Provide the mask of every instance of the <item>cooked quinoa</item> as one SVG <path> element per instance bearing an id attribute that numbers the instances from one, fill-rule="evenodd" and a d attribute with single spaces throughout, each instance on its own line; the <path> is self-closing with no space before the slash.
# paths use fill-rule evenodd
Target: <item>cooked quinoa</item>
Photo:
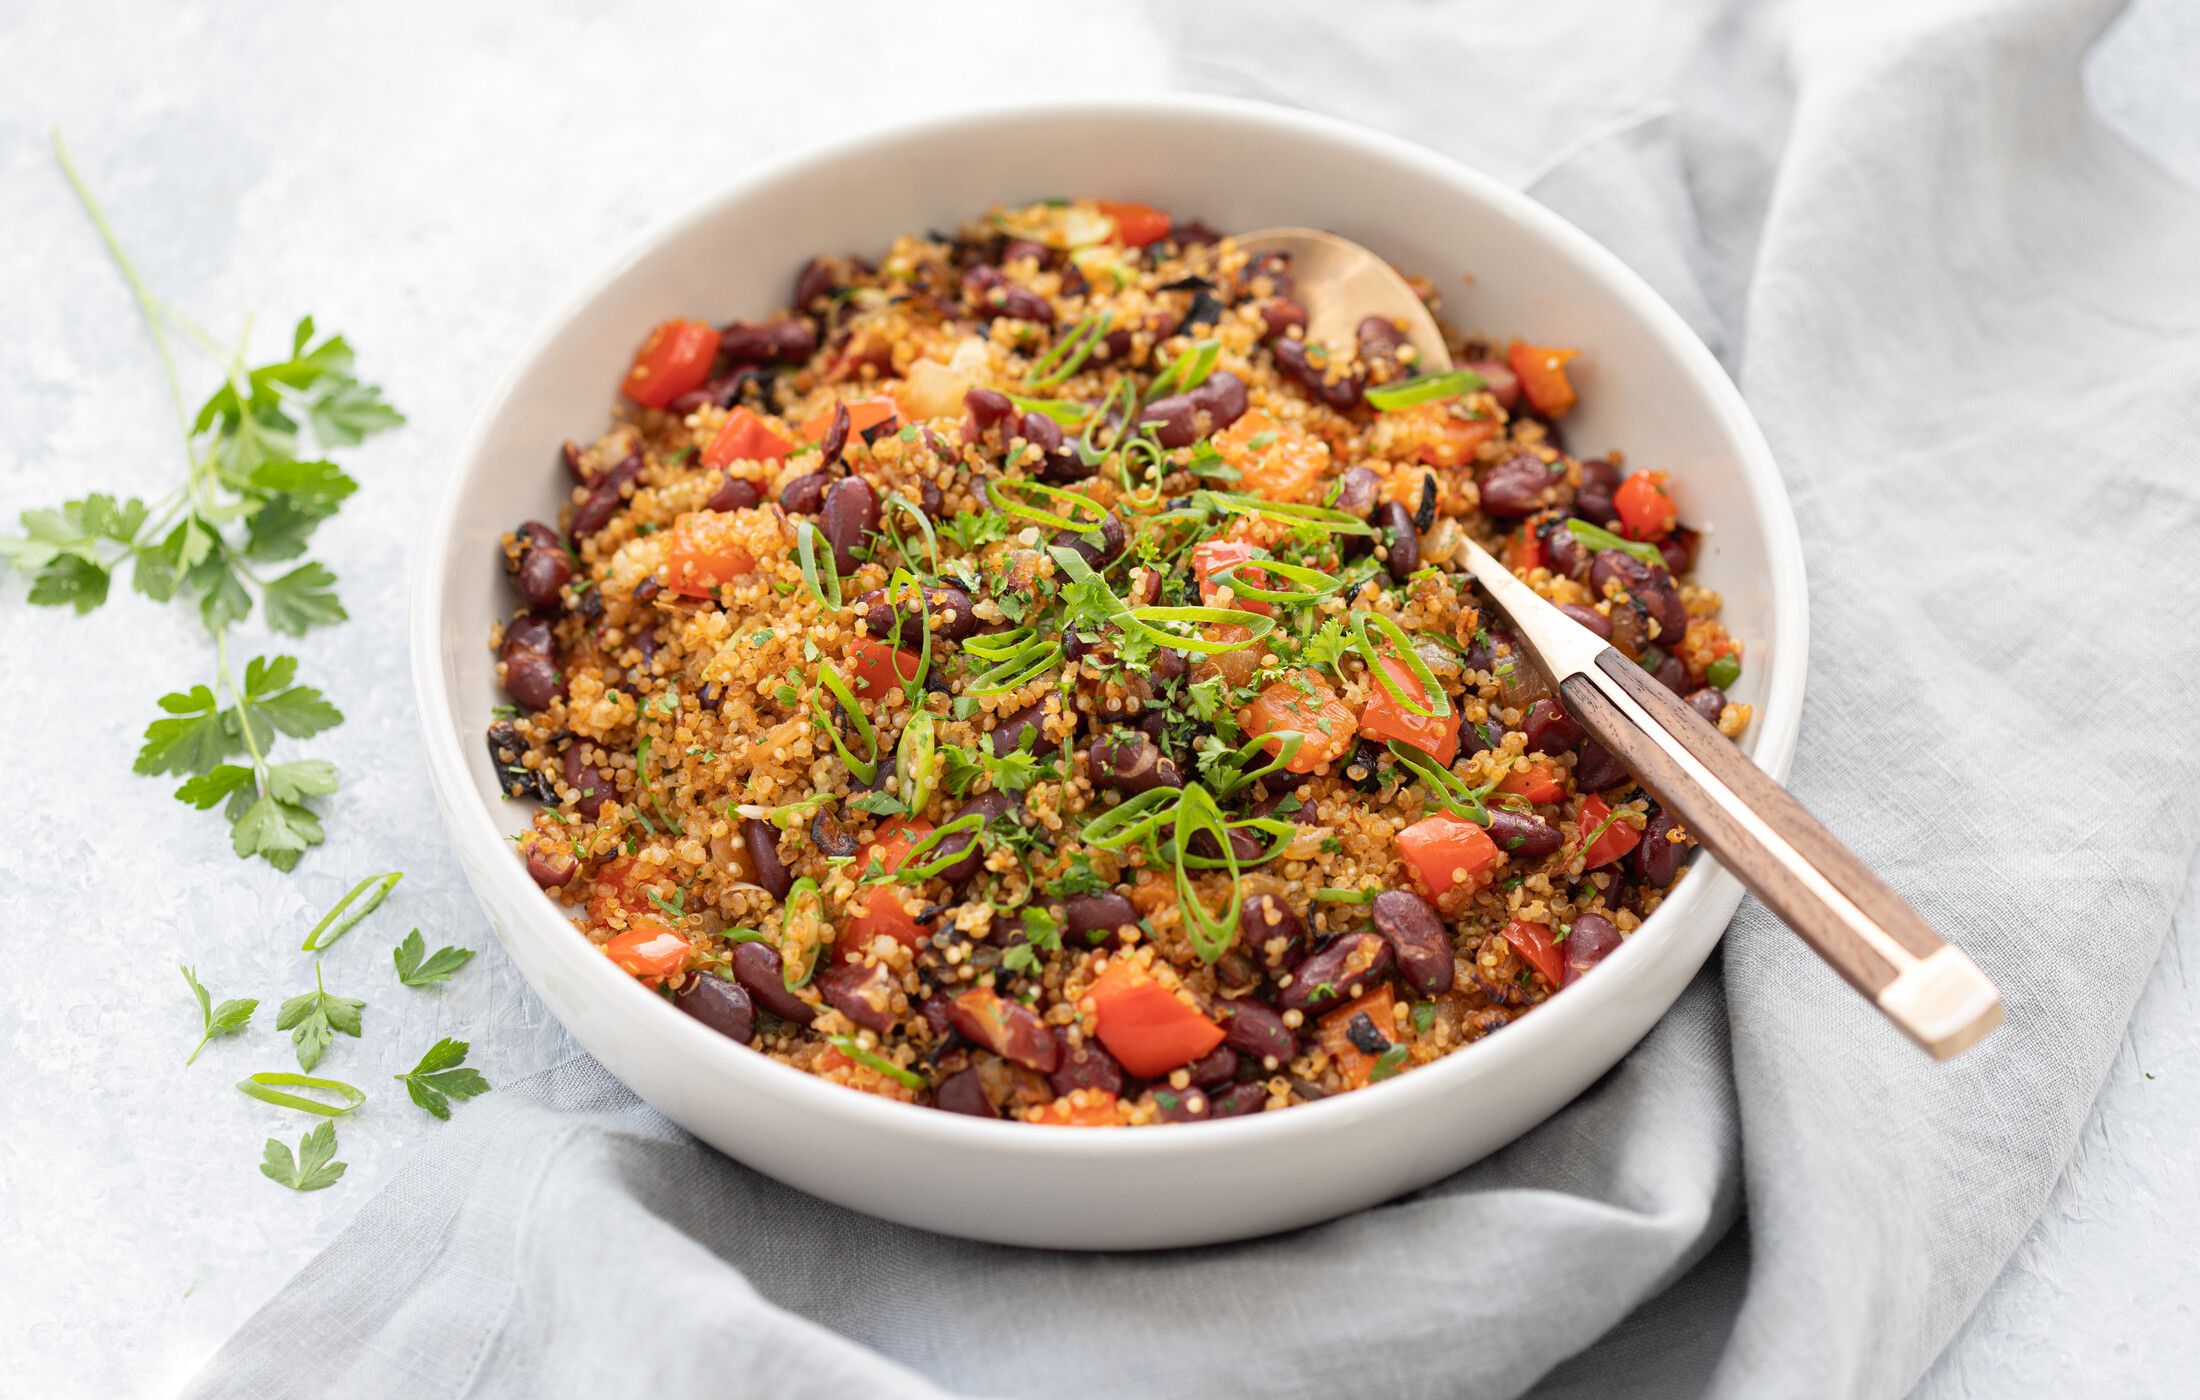
<path id="1" fill-rule="evenodd" d="M 1055 201 L 993 211 L 953 234 L 900 237 L 878 262 L 820 256 L 800 271 L 791 309 L 763 322 L 667 321 L 644 341 L 603 437 L 563 448 L 572 501 L 558 523 L 526 522 L 502 546 L 520 606 L 492 639 L 513 707 L 489 728 L 489 755 L 508 795 L 540 804 L 518 854 L 590 941 L 679 1010 L 758 1051 L 863 1092 L 980 1116 L 1091 1126 L 1190 1121 L 1268 1111 L 1370 1086 L 1489 1035 L 1583 976 L 1637 927 L 1677 879 L 1692 841 L 1567 714 L 1463 572 L 1470 537 L 1736 737 L 1750 710 L 1727 700 L 1742 654 L 1688 574 L 1694 545 L 1657 473 L 1570 454 L 1558 426 L 1574 401 L 1567 350 L 1448 334 L 1458 373 L 1420 374 L 1398 327 L 1371 317 L 1350 347 L 1308 344 L 1288 264 L 1142 205 Z"/>

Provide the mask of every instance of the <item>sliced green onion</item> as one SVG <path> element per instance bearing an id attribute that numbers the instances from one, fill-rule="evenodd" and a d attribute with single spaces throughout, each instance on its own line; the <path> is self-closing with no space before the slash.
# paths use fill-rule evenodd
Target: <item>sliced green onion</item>
<path id="1" fill-rule="evenodd" d="M 770 935 L 757 929 L 741 926 L 722 931 L 719 936 L 726 941 L 733 944 L 752 942 L 772 942 Z"/>
<path id="2" fill-rule="evenodd" d="M 1369 1072 L 1367 1082 L 1371 1084 L 1392 1077 L 1400 1071 L 1409 1055 L 1409 1047 L 1402 1042 L 1393 1045 L 1378 1057 Z"/>
<path id="3" fill-rule="evenodd" d="M 1112 326 L 1113 312 L 1102 311 L 1094 315 L 1089 315 L 1074 325 L 1033 365 L 1023 381 L 1024 389 L 1047 389 L 1065 381 L 1078 371 Z"/>
<path id="4" fill-rule="evenodd" d="M 1452 813 L 1478 825 L 1488 826 L 1490 819 L 1482 800 L 1497 786 L 1494 782 L 1483 788 L 1471 788 L 1453 772 L 1424 751 L 1397 740 L 1390 740 L 1387 746 L 1392 757 L 1422 779 L 1439 805 Z"/>
<path id="5" fill-rule="evenodd" d="M 1252 600 L 1296 606 L 1309 605 L 1335 594 L 1341 586 L 1340 581 L 1321 570 L 1264 557 L 1231 563 L 1210 576 L 1213 581 L 1227 584 L 1236 596 Z M 1249 571 L 1302 584 L 1303 588 L 1287 590 L 1264 587 L 1240 580 L 1240 571 Z"/>
<path id="6" fill-rule="evenodd" d="M 989 662 L 1005 661 L 1016 655 L 1037 636 L 1033 628 L 1026 626 L 1020 626 L 1004 632 L 971 636 L 962 645 L 962 649 L 967 653 Z"/>
<path id="7" fill-rule="evenodd" d="M 804 520 L 797 523 L 798 559 L 804 583 L 821 606 L 836 612 L 842 607 L 842 589 L 835 556 L 828 543 L 821 559 L 817 547 L 822 534 L 814 522 Z"/>
<path id="8" fill-rule="evenodd" d="M 357 884 L 332 907 L 310 931 L 301 947 L 302 951 L 317 952 L 331 945 L 374 910 L 403 878 L 403 872 L 390 872 L 368 877 Z M 346 910 L 363 896 L 365 901 L 347 915 Z"/>
<path id="9" fill-rule="evenodd" d="M 1213 373 L 1221 348 L 1219 340 L 1205 340 L 1195 344 L 1169 364 L 1152 382 L 1145 396 L 1146 404 L 1173 394 L 1186 393 L 1202 384 Z"/>
<path id="10" fill-rule="evenodd" d="M 832 721 L 830 710 L 822 698 L 813 693 L 811 700 L 812 718 L 826 733 L 850 773 L 867 786 L 875 780 L 879 753 L 876 732 L 846 682 L 830 663 L 821 663 L 818 681 L 838 704 L 868 752 L 860 759 L 841 738 L 839 726 Z"/>
<path id="11" fill-rule="evenodd" d="M 1021 411 L 1041 413 L 1066 427 L 1076 427 L 1082 424 L 1092 412 L 1089 406 L 1077 401 L 1035 398 L 1012 394 L 1006 394 L 1013 405 Z"/>
<path id="12" fill-rule="evenodd" d="M 1427 664 L 1415 651 L 1410 637 L 1391 619 L 1381 614 L 1362 611 L 1353 614 L 1350 633 L 1355 648 L 1370 672 L 1394 702 L 1410 714 L 1423 718 L 1442 719 L 1452 714 L 1452 708 L 1441 684 Z M 1415 703 L 1387 668 L 1380 665 L 1380 656 L 1367 630 L 1371 626 L 1379 631 L 1429 698 L 1428 704 Z"/>
<path id="13" fill-rule="evenodd" d="M 966 832 L 977 833 L 985 824 L 983 813 L 971 812 L 958 817 L 926 834 L 909 848 L 899 869 L 892 874 L 893 883 L 914 884 L 936 877 L 969 854 L 968 844 L 928 862 L 920 863 L 920 859 L 939 849 L 946 840 Z"/>
<path id="14" fill-rule="evenodd" d="M 1055 666 L 1062 658 L 1064 648 L 1057 642 L 1034 635 L 1016 652 L 968 678 L 964 693 L 978 697 L 1007 693 L 1023 688 Z"/>
<path id="15" fill-rule="evenodd" d="M 1261 778 L 1287 766 L 1307 740 L 1302 732 L 1278 730 L 1251 737 L 1238 748 L 1210 765 L 1207 770 L 1215 779 L 1219 797 L 1228 797 Z M 1243 766 L 1257 754 L 1268 754 L 1268 763 L 1247 772 Z M 1270 740 L 1278 740 L 1272 753 L 1268 746 Z"/>
<path id="16" fill-rule="evenodd" d="M 1289 502 L 1276 502 L 1237 493 L 1200 491 L 1195 499 L 1224 514 L 1263 516 L 1295 525 L 1309 525 L 1337 534 L 1374 535 L 1375 527 L 1347 512 L 1329 507 Z"/>
<path id="17" fill-rule="evenodd" d="M 863 1065 L 896 1080 L 912 1090 L 923 1090 L 929 1087 L 929 1082 L 921 1076 L 861 1046 L 851 1037 L 843 1035 L 827 1036 L 828 1044 L 852 1061 Z"/>
<path id="18" fill-rule="evenodd" d="M 1173 819 L 1175 808 L 1182 798 L 1181 789 L 1155 788 L 1130 798 L 1086 821 L 1079 831 L 1079 841 L 1102 849 L 1119 850 L 1137 842 L 1148 840 L 1160 827 Z"/>
<path id="19" fill-rule="evenodd" d="M 1228 950 L 1235 938 L 1242 905 L 1238 861 L 1229 843 L 1227 826 L 1213 797 L 1200 785 L 1192 782 L 1184 787 L 1174 815 L 1173 835 L 1176 854 L 1175 881 L 1187 936 L 1200 960 L 1212 965 Z M 1228 872 L 1230 894 L 1221 912 L 1209 911 L 1196 895 L 1187 858 L 1192 837 L 1206 833 L 1222 851 L 1220 867 Z"/>
<path id="20" fill-rule="evenodd" d="M 1353 890 L 1332 888 L 1315 891 L 1313 898 L 1318 901 L 1336 903 L 1371 905 L 1379 892 L 1370 890 Z"/>
<path id="21" fill-rule="evenodd" d="M 825 951 L 832 941 L 827 935 L 821 890 L 815 878 L 804 877 L 794 882 L 783 901 L 782 929 L 780 945 L 783 953 L 782 984 L 789 991 L 799 990 L 812 980 Z M 803 941 L 807 955 L 799 971 L 792 958 L 786 957 L 788 930 L 797 913 L 798 902 L 811 906 L 803 914 L 815 923 L 814 936 Z"/>
<path id="22" fill-rule="evenodd" d="M 1742 664 L 1731 654 L 1723 654 L 1710 663 L 1706 670 L 1706 679 L 1709 684 L 1723 690 L 1730 688 L 1740 678 Z"/>
<path id="23" fill-rule="evenodd" d="M 1618 550 L 1649 564 L 1664 565 L 1663 555 L 1655 545 L 1627 540 L 1608 530 L 1578 518 L 1567 520 L 1567 528 L 1582 545 L 1592 550 Z"/>
<path id="24" fill-rule="evenodd" d="M 1001 478 L 990 483 L 989 492 L 993 503 L 1004 513 L 1051 528 L 1083 533 L 1098 529 L 1107 512 L 1099 503 L 1080 493 L 1049 485 L 1027 478 Z M 1072 515 L 1054 514 L 1020 498 L 1026 493 L 1050 504 L 1060 503 L 1072 511 L 1082 510 L 1088 513 L 1084 520 Z"/>
<path id="25" fill-rule="evenodd" d="M 1366 390 L 1364 397 L 1369 406 L 1379 411 L 1390 411 L 1422 403 L 1452 399 L 1486 386 L 1485 378 L 1472 370 L 1457 370 L 1446 373 L 1421 377 Z"/>
<path id="26" fill-rule="evenodd" d="M 940 766 L 936 743 L 935 722 L 929 711 L 917 710 L 906 723 L 897 747 L 896 762 L 898 796 L 912 814 L 920 813 L 929 802 Z"/>
<path id="27" fill-rule="evenodd" d="M 1262 639 L 1276 628 L 1276 619 L 1271 616 L 1218 607 L 1145 605 L 1129 609 L 1121 620 L 1128 626 L 1133 626 L 1161 646 L 1206 654 L 1214 654 L 1241 649 Z M 1197 633 L 1188 635 L 1171 629 L 1179 627 L 1197 627 L 1206 624 L 1233 624 L 1249 629 L 1250 635 L 1238 641 L 1219 641 Z"/>
<path id="28" fill-rule="evenodd" d="M 298 1110 L 329 1118 L 333 1118 L 354 1110 L 366 1101 L 366 1093 L 354 1086 L 340 1081 L 284 1072 L 255 1073 L 235 1086 L 249 1097 L 274 1106 Z M 344 1101 L 339 1105 L 282 1092 L 284 1087 L 299 1088 L 332 1095 Z"/>
<path id="29" fill-rule="evenodd" d="M 916 562 L 894 522 L 896 510 L 908 515 L 914 522 L 926 548 L 927 577 L 937 577 L 942 570 L 938 538 L 931 521 L 917 504 L 898 494 L 888 494 L 884 499 L 882 521 L 891 543 L 902 560 L 913 568 Z"/>
<path id="30" fill-rule="evenodd" d="M 643 791 L 648 793 L 659 817 L 674 835 L 684 835 L 684 829 L 665 809 L 661 795 L 655 791 L 649 774 L 649 759 L 653 744 L 653 736 L 645 735 L 640 738 L 637 749 L 637 777 Z"/>

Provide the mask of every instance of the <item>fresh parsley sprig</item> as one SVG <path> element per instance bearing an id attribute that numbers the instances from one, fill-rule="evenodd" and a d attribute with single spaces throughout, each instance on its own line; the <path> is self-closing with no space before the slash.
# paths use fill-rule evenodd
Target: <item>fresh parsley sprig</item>
<path id="1" fill-rule="evenodd" d="M 264 1175 L 282 1185 L 299 1192 L 318 1190 L 333 1184 L 345 1174 L 349 1164 L 332 1160 L 338 1147 L 334 1123 L 324 1122 L 306 1133 L 300 1141 L 295 1161 L 289 1148 L 277 1139 L 267 1139 L 261 1170 Z"/>
<path id="2" fill-rule="evenodd" d="M 218 1006 L 213 1003 L 208 989 L 197 980 L 193 967 L 179 965 L 179 969 L 193 992 L 202 1016 L 202 1036 L 186 1059 L 186 1066 L 190 1065 L 208 1042 L 215 1038 L 242 1032 L 247 1026 L 258 1005 L 257 999 L 237 998 L 222 1001 Z"/>
<path id="3" fill-rule="evenodd" d="M 337 790 L 336 770 L 324 760 L 273 761 L 268 754 L 275 733 L 303 739 L 342 721 L 342 714 L 311 687 L 293 685 L 297 662 L 287 657 L 255 658 L 240 685 L 229 664 L 228 633 L 258 607 L 268 629 L 293 635 L 346 620 L 333 572 L 321 562 L 299 561 L 316 530 L 358 487 L 336 464 L 305 451 L 307 433 L 322 455 L 400 425 L 405 418 L 353 372 L 353 350 L 341 335 L 319 336 L 310 315 L 298 322 L 284 358 L 248 367 L 249 318 L 237 346 L 225 346 L 151 294 L 55 131 L 52 144 L 58 163 L 133 295 L 162 362 L 184 449 L 184 480 L 153 501 L 94 492 L 50 508 L 22 511 L 22 535 L 0 537 L 0 562 L 29 577 L 28 602 L 89 613 L 107 602 L 115 574 L 128 566 L 130 588 L 157 602 L 192 600 L 216 643 L 216 680 L 161 698 L 166 717 L 149 726 L 136 771 L 186 776 L 177 798 L 202 810 L 223 806 L 239 857 L 261 856 L 286 872 L 324 835 L 312 802 Z M 170 330 L 202 349 L 221 367 L 221 384 L 194 413 L 187 410 Z"/>
<path id="4" fill-rule="evenodd" d="M 446 982 L 475 956 L 473 950 L 448 946 L 426 955 L 425 942 L 417 928 L 411 931 L 392 952 L 399 980 L 403 985 L 416 988 Z"/>
<path id="5" fill-rule="evenodd" d="M 323 983 L 320 963 L 315 961 L 316 989 L 288 998 L 278 1013 L 277 1030 L 291 1030 L 298 1063 L 302 1071 L 313 1070 L 333 1040 L 334 1033 L 340 1031 L 355 1038 L 361 1036 L 362 1014 L 366 1004 L 361 1000 L 336 996 L 327 992 Z"/>
<path id="6" fill-rule="evenodd" d="M 492 1087 L 476 1069 L 462 1067 L 469 1049 L 469 1043 L 444 1037 L 426 1052 L 414 1070 L 393 1077 L 403 1082 L 412 1101 L 437 1119 L 447 1121 L 450 1116 L 450 1099 L 468 1100 L 489 1091 Z"/>

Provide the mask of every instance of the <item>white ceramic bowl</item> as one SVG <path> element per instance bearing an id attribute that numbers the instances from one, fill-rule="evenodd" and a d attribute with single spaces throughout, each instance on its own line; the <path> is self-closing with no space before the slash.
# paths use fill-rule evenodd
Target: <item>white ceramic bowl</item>
<path id="1" fill-rule="evenodd" d="M 487 399 L 420 543 L 412 605 L 414 682 L 435 791 L 467 874 L 511 956 L 554 1014 L 610 1071 L 674 1120 L 733 1157 L 804 1191 L 895 1221 L 976 1239 L 1084 1249 L 1146 1249 L 1254 1236 L 1335 1216 L 1427 1185 L 1511 1141 L 1581 1092 L 1641 1038 L 1707 958 L 1741 896 L 1733 879 L 1707 862 L 1593 975 L 1497 1035 L 1380 1086 L 1279 1113 L 1187 1126 L 1111 1132 L 984 1121 L 854 1093 L 745 1049 L 676 1011 L 598 954 L 526 875 L 507 839 L 529 816 L 494 787 L 481 738 L 500 695 L 485 637 L 510 606 L 495 541 L 517 519 L 554 516 L 568 485 L 553 463 L 557 443 L 599 434 L 635 344 L 662 318 L 758 316 L 785 304 L 794 273 L 812 252 L 877 252 L 898 232 L 952 226 L 991 205 L 1062 193 L 1141 200 L 1226 230 L 1290 224 L 1331 228 L 1434 280 L 1458 325 L 1584 349 L 1573 370 L 1583 401 L 1565 428 L 1579 449 L 1624 448 L 1630 463 L 1672 469 L 1684 518 L 1707 527 L 1698 574 L 1726 594 L 1726 622 L 1748 645 L 1738 697 L 1757 706 L 1746 747 L 1775 776 L 1784 775 L 1796 736 L 1805 666 L 1804 584 L 1796 528 L 1766 445 L 1731 382 L 1677 315 L 1609 252 L 1513 189 L 1396 138 L 1295 112 L 1244 103 L 1177 97 L 1078 102 L 992 111 L 893 130 L 783 161 L 669 217 L 548 321 Z"/>

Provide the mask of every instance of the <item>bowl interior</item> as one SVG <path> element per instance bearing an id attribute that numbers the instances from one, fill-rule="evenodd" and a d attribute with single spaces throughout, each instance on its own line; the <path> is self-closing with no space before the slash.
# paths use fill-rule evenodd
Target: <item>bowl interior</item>
<path id="1" fill-rule="evenodd" d="M 1365 1094 L 1190 1131 L 1099 1135 L 978 1122 L 871 1101 L 709 1039 L 583 948 L 558 908 L 532 888 L 501 838 L 526 827 L 528 807 L 504 800 L 491 781 L 479 738 L 500 695 L 485 637 L 511 604 L 496 558 L 497 536 L 523 518 L 552 518 L 567 496 L 557 445 L 601 433 L 630 354 L 651 325 L 667 317 L 754 318 L 782 306 L 800 265 L 817 251 L 876 253 L 899 232 L 951 227 L 993 204 L 1072 194 L 1142 200 L 1226 230 L 1301 223 L 1344 233 L 1437 285 L 1449 320 L 1492 337 L 1583 348 L 1573 370 L 1583 403 L 1564 425 L 1570 446 L 1582 456 L 1622 448 L 1630 465 L 1670 469 L 1684 518 L 1705 528 L 1698 576 L 1725 594 L 1725 623 L 1746 645 L 1748 663 L 1734 696 L 1758 707 L 1746 745 L 1775 776 L 1785 773 L 1800 709 L 1803 646 L 1802 579 L 1792 520 L 1762 440 L 1723 373 L 1672 312 L 1599 246 L 1515 192 L 1396 139 L 1276 109 L 1202 99 L 1145 99 L 976 114 L 855 142 L 779 165 L 695 206 L 652 233 L 547 324 L 490 398 L 424 535 L 414 602 L 416 683 L 435 780 L 468 868 L 507 941 L 556 959 L 556 972 L 528 972 L 569 1026 L 612 997 L 660 1019 L 669 1043 L 755 1086 L 817 1104 L 916 1134 L 1016 1136 L 1023 1148 L 1070 1135 L 1083 1153 L 1176 1153 L 1209 1134 L 1312 1130 L 1327 1110 L 1372 1113 L 1387 1094 L 1401 1110 L 1458 1088 L 1483 1050 L 1511 1040 L 1508 1059 L 1542 1047 L 1570 1062 L 1538 1118 L 1610 1065 L 1653 1021 L 1713 944 L 1739 893 L 1724 873 L 1698 872 L 1605 969 L 1492 1040 Z M 1620 984 L 1665 957 L 1686 962 L 1657 1006 L 1615 1013 L 1631 993 Z M 1601 1015 L 1633 1030 L 1616 1047 L 1579 1032 Z"/>

